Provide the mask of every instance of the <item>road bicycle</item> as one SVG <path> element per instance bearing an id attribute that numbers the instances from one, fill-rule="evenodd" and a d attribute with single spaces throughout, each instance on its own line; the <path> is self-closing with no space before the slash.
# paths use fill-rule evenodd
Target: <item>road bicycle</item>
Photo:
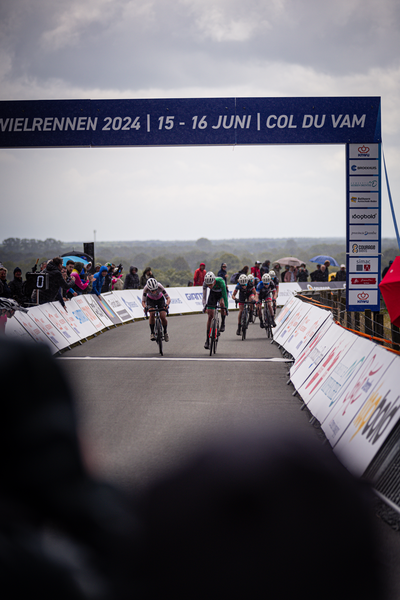
<path id="1" fill-rule="evenodd" d="M 241 302 L 235 299 L 236 307 L 238 303 L 243 305 L 243 309 L 241 317 L 241 326 L 242 340 L 245 340 L 248 326 L 251 318 L 251 314 L 255 312 L 255 301 L 247 302 Z M 251 311 L 249 306 L 253 306 L 253 310 Z"/>
<path id="2" fill-rule="evenodd" d="M 220 334 L 220 328 L 219 315 L 220 307 L 218 303 L 214 310 L 214 315 L 211 322 L 208 335 L 209 345 L 209 352 L 210 356 L 216 353 L 217 346 Z"/>
<path id="3" fill-rule="evenodd" d="M 147 305 L 145 312 L 147 318 L 147 312 L 155 312 L 155 319 L 154 332 L 156 341 L 159 348 L 159 352 L 162 357 L 163 355 L 163 349 L 164 333 L 160 314 L 160 310 L 156 307 L 148 307 Z M 162 310 L 168 314 L 167 306 Z"/>
<path id="4" fill-rule="evenodd" d="M 272 330 L 273 317 L 272 317 L 268 306 L 268 302 L 266 299 L 262 301 L 261 311 L 260 312 L 260 316 L 264 325 L 265 330 L 268 338 L 272 338 L 273 335 Z"/>

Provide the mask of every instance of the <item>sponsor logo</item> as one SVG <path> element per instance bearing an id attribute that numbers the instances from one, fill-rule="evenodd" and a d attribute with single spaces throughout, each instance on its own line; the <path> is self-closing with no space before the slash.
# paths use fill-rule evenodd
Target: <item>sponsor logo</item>
<path id="1" fill-rule="evenodd" d="M 369 213 L 358 214 L 358 213 L 351 214 L 351 218 L 354 220 L 374 219 L 377 217 L 378 213 L 369 212 Z"/>
<path id="2" fill-rule="evenodd" d="M 378 183 L 378 181 L 376 180 L 367 180 L 367 179 L 364 181 L 354 181 L 350 180 L 350 185 L 353 187 L 370 187 L 372 188 L 377 187 Z"/>
<path id="3" fill-rule="evenodd" d="M 354 253 L 358 253 L 358 244 L 353 244 L 352 247 L 352 252 Z"/>
<path id="4" fill-rule="evenodd" d="M 356 271 L 363 271 L 367 272 L 371 270 L 371 265 L 369 264 L 357 264 L 356 267 Z"/>
<path id="5" fill-rule="evenodd" d="M 350 169 L 354 172 L 361 170 L 372 170 L 377 171 L 377 166 L 375 165 L 362 166 L 352 165 Z"/>
<path id="6" fill-rule="evenodd" d="M 368 300 L 370 296 L 369 295 L 367 292 L 359 292 L 361 293 L 357 294 L 357 297 L 359 301 L 364 302 Z"/>
<path id="7" fill-rule="evenodd" d="M 354 277 L 356 278 L 351 278 L 351 283 L 354 285 L 376 285 L 377 279 L 376 281 L 376 277 Z"/>
<path id="8" fill-rule="evenodd" d="M 358 148 L 358 152 L 362 155 L 364 155 L 364 156 L 370 152 L 370 148 L 364 145 Z"/>
<path id="9" fill-rule="evenodd" d="M 370 250 L 371 251 L 377 251 L 377 244 L 374 243 L 368 244 L 353 243 L 351 247 L 351 251 L 353 254 L 364 253 L 371 254 Z"/>

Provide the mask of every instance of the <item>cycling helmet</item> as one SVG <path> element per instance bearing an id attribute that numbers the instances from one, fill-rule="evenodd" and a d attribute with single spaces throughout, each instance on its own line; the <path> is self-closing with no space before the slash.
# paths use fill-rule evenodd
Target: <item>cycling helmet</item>
<path id="1" fill-rule="evenodd" d="M 253 274 L 251 273 L 246 277 L 248 278 L 248 282 L 254 281 L 255 278 Z"/>
<path id="2" fill-rule="evenodd" d="M 242 273 L 239 277 L 238 282 L 240 285 L 247 285 L 248 281 L 248 279 L 247 275 L 243 274 Z"/>
<path id="3" fill-rule="evenodd" d="M 271 270 L 270 269 L 269 274 L 271 277 L 272 278 L 274 278 L 276 275 L 275 271 Z"/>
<path id="4" fill-rule="evenodd" d="M 11 318 L 17 310 L 27 313 L 28 311 L 27 309 L 19 305 L 15 300 L 1 297 L 0 300 L 0 317 L 5 315 L 9 318 Z"/>
<path id="5" fill-rule="evenodd" d="M 149 290 L 149 291 L 154 292 L 158 290 L 159 285 L 156 279 L 154 278 L 149 278 L 147 281 L 147 286 Z"/>
<path id="6" fill-rule="evenodd" d="M 269 273 L 264 273 L 262 277 L 262 281 L 265 285 L 266 284 L 271 282 L 271 277 Z"/>
<path id="7" fill-rule="evenodd" d="M 215 281 L 215 276 L 213 272 L 209 271 L 210 272 L 207 272 L 204 279 L 204 283 L 207 285 L 210 285 L 214 283 Z"/>

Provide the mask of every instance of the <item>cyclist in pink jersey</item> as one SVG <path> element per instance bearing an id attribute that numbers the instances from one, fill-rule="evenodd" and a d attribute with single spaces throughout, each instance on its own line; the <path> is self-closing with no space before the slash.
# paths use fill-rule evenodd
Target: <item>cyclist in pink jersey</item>
<path id="1" fill-rule="evenodd" d="M 166 316 L 166 310 L 169 305 L 171 300 L 165 288 L 154 278 L 149 278 L 143 290 L 142 299 L 142 305 L 145 311 L 148 308 L 152 309 L 157 307 L 160 312 L 160 316 L 164 331 L 164 338 L 165 342 L 169 342 L 169 336 L 167 332 L 167 326 L 168 324 Z M 155 315 L 154 311 L 150 311 L 150 317 L 149 321 L 151 333 L 149 338 L 153 341 L 156 340 L 154 331 L 155 321 Z"/>

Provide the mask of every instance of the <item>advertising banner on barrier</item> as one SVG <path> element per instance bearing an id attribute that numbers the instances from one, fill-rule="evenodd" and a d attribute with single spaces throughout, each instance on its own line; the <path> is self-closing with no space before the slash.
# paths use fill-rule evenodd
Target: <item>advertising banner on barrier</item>
<path id="1" fill-rule="evenodd" d="M 69 346 L 68 342 L 65 338 L 53 324 L 49 320 L 42 312 L 40 306 L 36 306 L 29 309 L 28 315 L 43 332 L 48 338 L 56 347 L 57 351 L 62 350 Z"/>
<path id="2" fill-rule="evenodd" d="M 190 287 L 185 287 L 179 288 L 182 298 L 187 308 L 186 307 L 187 312 L 201 312 L 203 308 L 202 301 L 203 291 L 201 286 L 195 286 Z"/>
<path id="3" fill-rule="evenodd" d="M 309 304 L 309 310 L 305 315 L 303 319 L 285 342 L 284 347 L 295 359 L 298 357 L 310 341 L 325 320 L 327 320 L 331 313 L 329 311 L 323 310 Z"/>
<path id="4" fill-rule="evenodd" d="M 101 295 L 101 296 L 108 306 L 118 317 L 122 322 L 126 322 L 132 320 L 132 316 L 130 312 L 125 305 L 121 300 L 116 292 L 108 292 Z"/>
<path id="5" fill-rule="evenodd" d="M 52 353 L 56 353 L 58 349 L 55 343 L 47 336 L 30 316 L 29 313 L 24 313 L 20 311 L 16 311 L 15 315 L 11 318 L 17 320 L 25 329 L 28 332 L 32 339 L 39 343 L 43 343 L 47 345 L 50 349 Z M 31 308 L 29 312 L 32 310 Z"/>
<path id="6" fill-rule="evenodd" d="M 114 325 L 119 325 L 122 321 L 118 316 L 108 304 L 103 296 L 103 295 L 98 296 L 94 294 L 89 294 L 85 296 L 85 297 L 94 312 L 96 303 L 99 310 L 100 308 L 100 312 L 96 313 L 103 322 L 105 317 Z"/>
<path id="7" fill-rule="evenodd" d="M 393 360 L 392 354 L 386 352 L 388 361 L 384 372 L 378 382 L 368 390 L 366 397 L 359 410 L 334 448 L 335 453 L 343 464 L 356 476 L 361 476 L 381 447 L 400 418 L 400 396 L 398 382 L 399 378 L 398 371 L 400 364 L 400 359 L 397 355 Z"/>
<path id="8" fill-rule="evenodd" d="M 331 349 L 320 367 L 316 369 L 321 381 L 315 380 L 314 391 L 310 395 L 310 399 L 308 403 L 308 407 L 312 414 L 321 422 L 325 420 L 333 406 L 337 401 L 348 380 L 354 372 L 360 367 L 362 358 L 364 354 L 362 350 L 364 340 L 347 331 L 343 331 L 343 333 L 338 341 Z"/>
<path id="9" fill-rule="evenodd" d="M 293 296 L 286 304 L 279 313 L 276 317 L 275 320 L 277 326 L 273 332 L 274 336 L 274 340 L 283 326 L 285 322 L 289 317 L 292 313 L 295 308 L 301 301 Z"/>
<path id="10" fill-rule="evenodd" d="M 340 379 L 339 375 L 340 371 L 340 364 L 346 354 L 357 339 L 355 335 L 334 324 L 324 336 L 324 342 L 327 341 L 330 348 L 323 359 L 313 372 L 299 388 L 299 393 L 307 405 L 312 404 L 308 407 L 314 416 L 319 419 L 323 416 L 319 410 L 319 406 L 321 395 L 320 390 L 329 377 L 335 370 L 338 366 L 338 371 L 335 378 Z"/>
<path id="11" fill-rule="evenodd" d="M 308 378 L 322 361 L 333 344 L 339 336 L 338 328 L 334 326 L 333 319 L 331 315 L 323 323 L 304 350 L 297 358 L 294 364 L 290 369 L 290 379 L 297 391 Z M 332 335 L 328 334 L 332 328 Z"/>
<path id="12" fill-rule="evenodd" d="M 293 296 L 297 292 L 301 291 L 301 286 L 297 283 L 280 283 L 279 286 L 277 301 L 277 306 L 284 306 Z"/>
<path id="13" fill-rule="evenodd" d="M 5 332 L 8 337 L 11 337 L 21 339 L 21 340 L 33 343 L 35 341 L 32 337 L 19 321 L 12 317 L 7 319 L 5 327 Z M 54 348 L 53 343 L 52 346 Z"/>
<path id="14" fill-rule="evenodd" d="M 41 311 L 44 315 L 56 328 L 64 337 L 70 346 L 71 345 L 80 342 L 80 337 L 69 325 L 66 320 L 62 315 L 57 309 L 54 303 L 47 303 L 39 306 Z M 61 303 L 60 306 L 62 308 Z"/>
<path id="15" fill-rule="evenodd" d="M 95 300 L 93 294 L 88 294 L 84 295 L 79 295 L 74 298 L 74 300 L 82 311 L 85 314 L 92 324 L 97 332 L 102 331 L 104 328 L 112 326 L 112 323 L 101 309 L 98 304 Z"/>
<path id="16" fill-rule="evenodd" d="M 113 293 L 117 294 L 119 299 L 123 303 L 134 319 L 138 319 L 143 318 L 144 314 L 139 295 L 140 290 L 135 290 L 123 290 Z"/>
<path id="17" fill-rule="evenodd" d="M 274 337 L 274 341 L 281 346 L 283 346 L 289 353 L 290 351 L 287 347 L 288 340 L 296 331 L 308 312 L 310 311 L 312 305 L 299 301 L 295 308 L 292 312 L 290 316 L 286 319 L 282 327 L 280 327 L 279 332 Z"/>
<path id="18" fill-rule="evenodd" d="M 374 392 L 376 387 L 386 372 L 388 368 L 393 368 L 396 357 L 381 347 L 368 340 L 364 340 L 368 343 L 364 350 L 364 359 L 361 366 L 350 380 L 339 397 L 333 410 L 323 423 L 323 429 L 332 447 L 335 447 L 340 440 L 346 430 L 366 401 L 370 394 Z"/>
<path id="19" fill-rule="evenodd" d="M 55 303 L 55 306 L 59 312 L 63 315 L 65 319 L 71 328 L 78 336 L 80 341 L 93 336 L 96 334 L 96 329 L 92 323 L 76 301 L 74 298 L 65 303 L 65 310 L 60 303 Z"/>

